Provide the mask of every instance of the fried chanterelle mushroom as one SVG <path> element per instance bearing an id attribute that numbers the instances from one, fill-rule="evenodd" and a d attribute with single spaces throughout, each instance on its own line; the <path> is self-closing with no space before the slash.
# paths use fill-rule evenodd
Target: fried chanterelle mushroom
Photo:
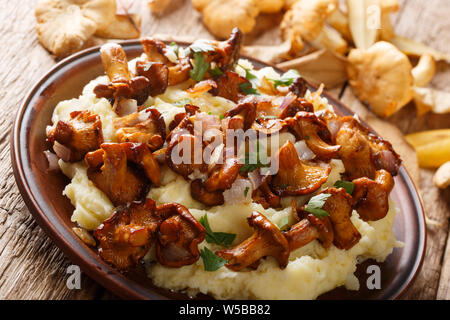
<path id="1" fill-rule="evenodd" d="M 88 178 L 101 190 L 106 194 L 113 204 L 117 206 L 141 199 L 146 195 L 149 185 L 149 181 L 156 185 L 160 184 L 160 172 L 159 165 L 153 156 L 146 144 L 124 143 L 103 143 L 98 150 L 87 154 L 85 160 L 88 167 Z"/>
<path id="2" fill-rule="evenodd" d="M 150 248 L 153 242 L 154 234 L 164 218 L 157 213 L 154 200 L 147 199 L 142 202 L 133 202 L 127 205 L 120 207 L 106 220 L 99 226 L 93 235 L 100 241 L 99 250 L 100 256 L 107 262 L 112 264 L 120 270 L 126 270 L 137 263 L 147 252 Z"/>
<path id="3" fill-rule="evenodd" d="M 133 76 L 128 69 L 128 61 L 125 53 L 123 49 L 119 44 L 113 43 L 107 43 L 100 48 L 103 66 L 110 81 L 109 85 L 99 84 L 94 88 L 94 92 L 98 98 L 106 98 L 115 102 L 115 108 L 117 113 L 117 106 L 120 98 L 129 99 L 135 99 L 139 105 L 145 102 L 150 93 L 150 82 L 148 78 L 143 76 Z"/>
<path id="4" fill-rule="evenodd" d="M 248 267 L 256 267 L 258 264 L 260 259 L 264 257 L 271 256 L 277 260 L 281 268 L 285 268 L 287 265 L 290 251 L 288 242 L 277 226 L 271 222 L 259 212 L 253 212 L 252 216 L 248 219 L 248 224 L 256 230 L 252 236 L 234 248 L 218 251 L 215 253 L 221 257 L 228 260 L 228 264 L 225 266 L 234 271 L 239 271 Z"/>
<path id="5" fill-rule="evenodd" d="M 53 143 L 53 148 L 58 157 L 67 162 L 76 162 L 82 160 L 87 153 L 98 149 L 103 142 L 102 125 L 99 115 L 92 114 L 88 111 L 75 111 L 70 114 L 70 120 L 66 121 L 59 120 L 55 127 L 55 128 L 48 133 L 48 140 Z"/>

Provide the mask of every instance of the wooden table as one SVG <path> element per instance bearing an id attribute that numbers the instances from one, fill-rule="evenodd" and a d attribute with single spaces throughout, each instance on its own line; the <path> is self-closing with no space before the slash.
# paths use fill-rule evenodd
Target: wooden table
<path id="1" fill-rule="evenodd" d="M 97 299 L 114 298 L 114 296 L 84 274 L 82 278 L 82 290 L 69 290 L 66 286 L 67 275 L 66 270 L 71 263 L 51 241 L 36 223 L 26 207 L 15 184 L 10 161 L 10 128 L 17 109 L 34 83 L 55 64 L 54 60 L 38 42 L 35 29 L 34 6 L 35 0 L 3 1 L 0 8 L 0 37 L 2 45 L 0 52 L 0 170 L 2 177 L 0 184 L 0 299 Z M 415 283 L 404 298 L 409 299 L 450 299 L 450 246 L 448 221 L 450 201 L 450 190 L 439 190 L 432 185 L 433 170 L 420 170 L 421 178 L 420 189 L 427 216 L 432 219 L 438 221 L 441 225 L 428 227 L 427 249 L 423 267 Z M 397 33 L 422 41 L 439 50 L 450 53 L 450 4 L 448 0 L 402 0 L 401 9 L 394 19 Z M 158 33 L 208 38 L 212 37 L 202 25 L 199 14 L 192 9 L 189 0 L 174 0 L 168 13 L 158 18 L 145 11 L 143 15 L 143 35 Z M 429 115 L 419 118 L 414 117 L 414 106 L 408 106 L 389 120 L 406 133 L 433 128 L 450 128 L 450 115 Z M 450 91 L 450 66 L 441 62 L 438 67 L 439 73 L 431 83 L 434 88 Z M 272 44 L 280 41 L 276 30 L 267 32 L 255 41 L 259 44 Z M 351 89 L 346 88 L 342 98 L 351 108 L 357 109 L 361 107 L 352 94 Z"/>

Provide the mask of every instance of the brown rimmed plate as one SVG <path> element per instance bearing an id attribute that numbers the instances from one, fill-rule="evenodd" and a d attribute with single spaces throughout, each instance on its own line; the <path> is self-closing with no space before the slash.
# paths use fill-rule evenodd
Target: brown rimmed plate
<path id="1" fill-rule="evenodd" d="M 71 230 L 74 225 L 70 220 L 73 208 L 68 198 L 62 196 L 62 191 L 69 180 L 60 172 L 47 172 L 48 164 L 43 152 L 50 147 L 46 140 L 45 128 L 51 121 L 52 112 L 59 101 L 78 97 L 87 83 L 104 72 L 100 57 L 99 47 L 94 47 L 70 56 L 56 65 L 31 89 L 20 108 L 15 119 L 11 137 L 11 154 L 14 173 L 20 191 L 27 206 L 40 226 L 44 229 L 58 247 L 76 264 L 93 279 L 120 297 L 128 299 L 188 299 L 186 295 L 155 287 L 146 275 L 142 266 L 126 274 L 122 274 L 101 260 L 95 251 L 83 243 Z M 340 287 L 319 297 L 321 299 L 399 299 L 413 281 L 420 269 L 425 251 L 426 239 L 425 219 L 419 195 L 411 179 L 403 166 L 395 180 L 396 184 L 391 195 L 399 210 L 395 220 L 394 231 L 398 240 L 404 242 L 404 248 L 396 248 L 384 263 L 379 264 L 381 271 L 381 289 L 368 290 L 366 284 L 368 276 L 366 266 L 377 263 L 369 260 L 358 266 L 356 273 L 360 281 L 361 289 L 357 291 L 350 291 Z M 143 53 L 139 40 L 121 42 L 130 60 Z M 325 92 L 324 95 L 334 107 L 336 112 L 341 115 L 352 115 L 351 111 Z M 258 69 L 267 65 L 249 58 Z M 198 295 L 197 299 L 208 299 L 208 296 Z"/>

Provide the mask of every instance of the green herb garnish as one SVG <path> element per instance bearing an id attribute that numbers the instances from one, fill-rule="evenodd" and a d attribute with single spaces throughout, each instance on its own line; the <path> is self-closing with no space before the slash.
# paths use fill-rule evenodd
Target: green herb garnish
<path id="1" fill-rule="evenodd" d="M 196 81 L 198 82 L 203 80 L 204 77 L 209 68 L 209 64 L 205 61 L 203 54 L 199 52 L 195 52 L 194 55 L 194 66 L 192 70 L 190 70 L 190 77 Z"/>
<path id="2" fill-rule="evenodd" d="M 284 73 L 280 79 L 268 79 L 268 80 L 273 82 L 275 88 L 277 88 L 279 86 L 288 86 L 292 84 L 294 80 L 300 76 L 300 75 L 297 70 L 292 69 Z"/>
<path id="3" fill-rule="evenodd" d="M 209 72 L 211 76 L 215 77 L 219 77 L 219 76 L 223 75 L 223 71 L 220 68 L 216 66 L 214 69 L 210 69 Z"/>
<path id="4" fill-rule="evenodd" d="M 251 172 L 258 169 L 262 167 L 267 167 L 270 165 L 268 164 L 263 164 L 261 160 L 260 146 L 259 141 L 256 144 L 256 153 L 252 154 L 255 156 L 251 157 L 249 152 L 245 152 L 245 159 L 243 159 L 244 164 L 239 170 L 241 174 L 247 172 Z M 255 159 L 257 163 L 251 163 L 250 160 L 254 161 Z"/>
<path id="5" fill-rule="evenodd" d="M 244 68 L 245 74 L 246 72 L 245 78 L 250 81 L 251 81 L 258 78 L 257 77 L 257 76 L 252 73 L 251 70 L 239 64 L 239 68 L 240 66 L 243 70 Z"/>
<path id="6" fill-rule="evenodd" d="M 321 218 L 326 217 L 324 216 L 329 216 L 329 213 L 323 209 L 322 208 L 326 201 L 331 195 L 332 194 L 322 193 L 311 198 L 308 203 L 305 209 L 305 211 L 306 211 L 315 215 L 316 217 Z"/>
<path id="7" fill-rule="evenodd" d="M 234 240 L 236 236 L 236 234 L 227 233 L 221 232 L 213 232 L 209 224 L 208 219 L 206 214 L 200 218 L 199 222 L 203 225 L 206 230 L 206 241 L 209 243 L 214 243 L 223 246 L 229 246 Z"/>
<path id="8" fill-rule="evenodd" d="M 219 115 L 220 120 L 223 120 L 224 119 L 224 115 Z"/>
<path id="9" fill-rule="evenodd" d="M 338 188 L 344 188 L 347 193 L 351 195 L 352 195 L 354 188 L 354 183 L 352 182 L 339 180 L 335 182 L 334 186 Z"/>
<path id="10" fill-rule="evenodd" d="M 305 137 L 305 140 L 309 140 L 310 138 L 307 134 Z"/>
<path id="11" fill-rule="evenodd" d="M 203 248 L 205 249 L 200 250 L 200 255 L 203 261 L 205 271 L 215 271 L 219 269 L 227 263 L 227 260 L 224 259 L 218 256 L 206 247 Z"/>
<path id="12" fill-rule="evenodd" d="M 285 189 L 290 185 L 288 184 L 282 184 L 281 183 L 280 188 L 284 190 Z"/>
<path id="13" fill-rule="evenodd" d="M 239 86 L 240 90 L 247 95 L 253 94 L 254 95 L 259 95 L 259 94 L 255 88 L 254 88 L 250 82 L 243 82 L 245 83 L 240 83 Z"/>

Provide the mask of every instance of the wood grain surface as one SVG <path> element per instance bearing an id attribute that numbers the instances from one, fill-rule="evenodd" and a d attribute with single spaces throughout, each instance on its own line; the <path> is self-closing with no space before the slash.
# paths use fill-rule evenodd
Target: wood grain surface
<path id="1" fill-rule="evenodd" d="M 56 63 L 53 58 L 38 42 L 35 28 L 34 7 L 36 0 L 25 0 L 19 1 L 5 0 L 0 3 L 0 37 L 2 45 L 0 52 L 0 219 L 0 299 L 112 299 L 116 297 L 83 274 L 81 290 L 69 290 L 66 285 L 68 275 L 65 271 L 71 263 L 51 241 L 36 223 L 27 209 L 15 184 L 10 161 L 10 129 L 17 109 L 34 83 Z M 423 267 L 416 281 L 403 298 L 407 299 L 450 299 L 450 245 L 449 234 L 450 190 L 438 190 L 432 183 L 433 170 L 420 170 L 420 191 L 428 218 L 435 220 L 439 225 L 428 225 L 427 250 Z M 393 19 L 397 33 L 423 42 L 450 55 L 450 2 L 446 0 L 401 0 L 401 9 Z M 212 38 L 201 22 L 200 14 L 193 9 L 189 0 L 174 0 L 166 14 L 159 17 L 153 16 L 144 5 L 142 35 L 162 34 L 195 38 Z M 450 115 L 437 115 L 429 114 L 417 119 L 413 105 L 409 105 L 388 120 L 404 133 L 429 129 L 450 127 Z M 274 18 L 261 17 L 256 31 L 246 39 L 249 44 L 280 44 L 279 32 L 275 27 L 265 32 L 261 31 Z M 432 87 L 450 91 L 450 66 L 445 63 L 438 63 L 439 72 L 432 82 Z M 342 99 L 348 106 L 357 110 L 364 107 L 356 99 L 349 88 L 333 90 L 336 95 L 343 90 Z"/>

